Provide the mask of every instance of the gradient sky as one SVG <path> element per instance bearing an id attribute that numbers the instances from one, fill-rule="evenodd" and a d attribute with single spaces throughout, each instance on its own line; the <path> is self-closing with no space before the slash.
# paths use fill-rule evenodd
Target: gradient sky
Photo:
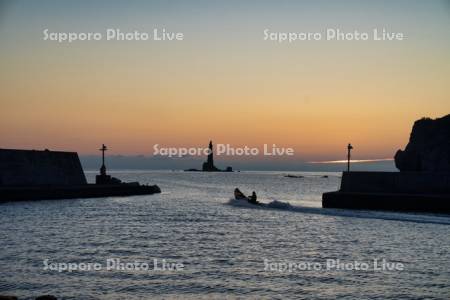
<path id="1" fill-rule="evenodd" d="M 295 148 L 297 160 L 310 161 L 344 159 L 347 142 L 353 142 L 355 158 L 364 159 L 392 157 L 396 150 L 405 146 L 414 120 L 426 116 L 436 118 L 450 113 L 450 1 L 120 1 L 0 1 L 0 148 L 12 148 L 73 150 L 85 154 L 95 153 L 101 142 L 109 145 L 113 154 L 151 154 L 154 143 L 169 146 L 204 146 L 211 139 L 218 143 L 259 147 L 265 143 Z M 68 44 L 44 41 L 42 32 L 46 27 L 51 31 L 104 32 L 106 28 L 119 28 L 123 31 L 131 30 L 150 31 L 155 27 L 184 32 L 185 40 L 180 42 L 79 42 Z M 273 31 L 323 31 L 328 27 L 346 30 L 370 31 L 376 27 L 405 33 L 407 40 L 394 42 L 316 41 L 285 44 L 263 41 L 263 30 L 267 28 Z"/>

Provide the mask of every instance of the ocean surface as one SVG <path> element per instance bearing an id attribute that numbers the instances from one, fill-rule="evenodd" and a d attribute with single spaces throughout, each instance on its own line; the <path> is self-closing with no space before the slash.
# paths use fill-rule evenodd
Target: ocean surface
<path id="1" fill-rule="evenodd" d="M 160 171 L 137 172 L 114 172 L 113 176 L 126 180 L 160 185 L 162 193 L 157 195 L 70 200 L 6 203 L 0 205 L 0 294 L 11 294 L 26 299 L 44 294 L 52 294 L 62 299 L 334 299 L 450 299 L 450 216 L 441 215 L 321 209 L 321 193 L 337 190 L 340 182 L 340 173 L 289 173 L 305 176 L 301 178 L 286 178 L 282 172 L 198 173 Z M 272 203 L 270 207 L 257 207 L 231 200 L 235 186 L 247 194 L 256 191 L 261 202 Z M 87 172 L 88 181 L 93 181 L 95 174 Z"/>

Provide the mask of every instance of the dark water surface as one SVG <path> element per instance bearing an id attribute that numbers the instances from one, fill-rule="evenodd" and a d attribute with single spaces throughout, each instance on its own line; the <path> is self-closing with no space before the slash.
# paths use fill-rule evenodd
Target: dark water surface
<path id="1" fill-rule="evenodd" d="M 45 294 L 52 294 L 65 299 L 152 299 L 156 298 L 213 299 L 233 298 L 326 299 L 342 298 L 351 299 L 450 299 L 450 217 L 441 215 L 356 211 L 320 208 L 321 192 L 337 190 L 340 180 L 338 173 L 301 173 L 305 178 L 286 178 L 278 172 L 205 173 L 153 172 L 120 172 L 113 175 L 125 180 L 159 184 L 164 193 L 158 195 L 112 198 L 6 203 L 0 206 L 0 294 L 13 294 L 24 298 Z M 229 202 L 236 185 L 248 194 L 254 189 L 264 203 L 275 200 L 289 202 L 292 206 L 278 209 L 249 207 Z M 149 270 L 107 270 L 107 259 L 118 259 L 122 262 L 149 263 Z M 66 263 L 98 264 L 102 267 L 97 270 L 58 271 L 44 268 Z M 338 261 L 348 265 L 362 263 L 370 266 L 370 270 L 357 270 L 349 268 L 327 268 L 327 260 Z M 372 263 L 375 259 L 380 264 L 383 259 L 390 264 L 403 265 L 403 270 L 375 270 Z M 154 258 L 161 268 L 163 263 L 183 265 L 183 270 L 154 270 Z M 282 269 L 291 263 L 291 271 Z M 88 178 L 92 181 L 94 174 L 88 173 Z"/>

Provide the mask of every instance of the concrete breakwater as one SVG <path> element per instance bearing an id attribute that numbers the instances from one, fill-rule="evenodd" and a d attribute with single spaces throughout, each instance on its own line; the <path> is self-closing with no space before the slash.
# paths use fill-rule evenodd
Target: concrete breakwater
<path id="1" fill-rule="evenodd" d="M 344 172 L 342 177 L 340 191 L 324 193 L 322 197 L 322 207 L 327 208 L 373 209 L 384 210 L 433 212 L 450 214 L 450 172 Z"/>
<path id="2" fill-rule="evenodd" d="M 156 185 L 123 184 L 117 185 L 107 185 L 85 184 L 87 185 L 73 186 L 50 186 L 44 187 L 40 186 L 18 187 L 10 187 L 0 188 L 0 203 L 5 202 L 31 200 L 47 200 L 66 199 L 89 198 L 114 197 L 122 196 L 145 195 L 161 193 L 160 188 Z"/>
<path id="3" fill-rule="evenodd" d="M 0 149 L 0 202 L 27 200 L 43 200 L 85 198 L 140 195 L 152 194 L 162 192 L 157 185 L 142 185 L 137 182 L 125 183 L 107 174 L 104 162 L 104 152 L 100 175 L 96 175 L 96 184 L 88 184 L 77 153 L 73 152 L 51 151 L 47 150 L 41 151 L 33 150 Z M 104 144 L 101 150 L 106 151 L 106 147 Z"/>

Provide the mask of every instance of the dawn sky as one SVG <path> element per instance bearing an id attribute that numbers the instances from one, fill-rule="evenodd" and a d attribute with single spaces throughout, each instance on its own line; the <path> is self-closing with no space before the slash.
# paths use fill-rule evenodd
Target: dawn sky
<path id="1" fill-rule="evenodd" d="M 405 146 L 414 120 L 425 116 L 436 118 L 450 113 L 450 37 L 450 5 L 448 1 L 319 1 L 308 3 L 298 1 L 164 1 L 14 1 L 0 1 L 0 97 L 0 148 L 72 150 L 85 154 L 95 153 L 101 143 L 109 144 L 114 154 L 151 154 L 153 144 L 172 146 L 205 146 L 211 138 L 218 143 L 259 147 L 265 143 L 295 148 L 296 159 L 308 161 L 343 159 L 347 142 L 354 143 L 356 158 L 363 159 L 392 157 L 396 150 Z M 371 31 L 375 28 L 405 33 L 406 41 L 301 41 L 287 44 L 263 40 L 265 28 L 275 32 L 323 32 L 328 28 L 339 28 L 345 31 Z M 151 32 L 155 28 L 184 33 L 184 41 L 77 41 L 69 44 L 43 40 L 43 29 L 55 32 L 103 32 L 108 28 L 118 28 L 123 31 Z"/>

